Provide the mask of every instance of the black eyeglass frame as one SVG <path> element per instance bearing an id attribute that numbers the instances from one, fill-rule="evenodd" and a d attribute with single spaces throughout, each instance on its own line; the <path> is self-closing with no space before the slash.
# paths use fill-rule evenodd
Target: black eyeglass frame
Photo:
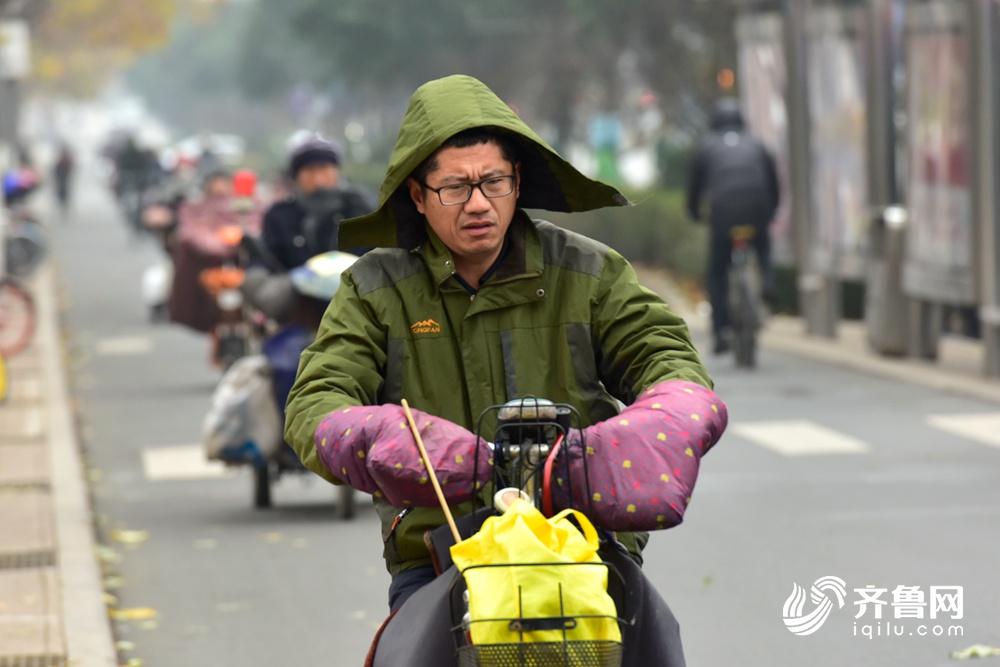
<path id="1" fill-rule="evenodd" d="M 492 176 L 478 181 L 450 184 L 435 188 L 424 182 L 420 183 L 424 188 L 433 192 L 437 195 L 442 206 L 453 206 L 462 205 L 466 203 L 470 200 L 475 189 L 479 189 L 483 196 L 489 199 L 494 199 L 508 196 L 514 192 L 516 174 L 510 174 L 508 175 Z M 510 185 L 510 190 L 503 194 L 491 195 L 486 193 L 482 186 L 485 182 L 506 179 Z M 441 191 L 448 189 L 458 187 L 468 187 L 468 194 L 463 200 L 449 203 L 445 203 L 441 195 Z"/>

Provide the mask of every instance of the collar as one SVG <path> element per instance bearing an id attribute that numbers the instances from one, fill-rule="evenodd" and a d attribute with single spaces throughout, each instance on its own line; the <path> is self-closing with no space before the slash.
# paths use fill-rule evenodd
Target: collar
<path id="1" fill-rule="evenodd" d="M 518 209 L 507 232 L 501 254 L 484 276 L 489 278 L 488 287 L 521 279 L 541 276 L 544 263 L 541 243 L 535 225 L 523 210 Z M 443 289 L 451 277 L 458 278 L 454 268 L 454 258 L 451 252 L 425 222 L 427 238 L 425 243 L 413 250 L 422 256 L 435 283 Z M 481 285 L 481 290 L 488 285 Z M 465 289 L 472 289 L 467 284 Z"/>

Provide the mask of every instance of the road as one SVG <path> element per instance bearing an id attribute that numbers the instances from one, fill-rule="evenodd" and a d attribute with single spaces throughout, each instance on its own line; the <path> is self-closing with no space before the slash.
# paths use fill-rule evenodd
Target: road
<path id="1" fill-rule="evenodd" d="M 767 349 L 756 373 L 735 372 L 728 360 L 708 359 L 719 392 L 730 407 L 731 430 L 703 462 L 701 480 L 683 526 L 653 537 L 644 566 L 681 621 L 689 665 L 946 665 L 949 652 L 975 643 L 1000 644 L 1000 571 L 1000 407 L 802 360 Z M 159 256 L 156 246 L 131 239 L 110 199 L 100 187 L 82 191 L 72 219 L 53 228 L 73 378 L 96 513 L 109 548 L 102 552 L 111 604 L 120 611 L 114 627 L 123 659 L 138 658 L 145 667 L 185 667 L 205 665 L 358 665 L 384 612 L 388 578 L 382 567 L 377 519 L 369 502 L 362 502 L 355 521 L 336 521 L 333 490 L 320 481 L 295 476 L 280 481 L 271 511 L 252 509 L 250 474 L 214 469 L 198 461 L 199 427 L 220 372 L 209 366 L 207 341 L 174 326 L 150 324 L 140 298 L 140 273 Z M 825 625 L 809 636 L 793 636 L 782 621 L 782 606 L 796 582 L 806 590 L 822 576 L 837 576 L 847 584 L 843 609 L 835 602 Z M 874 604 L 862 610 L 855 587 L 885 587 L 883 620 L 903 625 L 904 636 L 864 638 L 865 625 L 875 634 Z M 929 621 L 931 586 L 964 586 L 961 620 L 945 610 Z M 910 609 L 926 618 L 893 620 L 895 587 L 911 585 Z M 962 626 L 964 637 L 920 637 L 920 626 Z M 803 614 L 820 602 L 806 599 Z"/>

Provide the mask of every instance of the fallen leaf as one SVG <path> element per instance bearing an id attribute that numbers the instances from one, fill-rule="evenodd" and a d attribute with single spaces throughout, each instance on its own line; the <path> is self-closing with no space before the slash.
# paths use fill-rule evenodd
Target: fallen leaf
<path id="1" fill-rule="evenodd" d="M 158 613 L 155 609 L 148 607 L 139 607 L 135 608 L 110 609 L 109 614 L 112 619 L 126 621 L 143 621 L 157 618 Z"/>
<path id="2" fill-rule="evenodd" d="M 133 642 L 125 640 L 120 640 L 115 643 L 116 650 L 121 651 L 127 652 L 132 651 L 136 648 Z"/>
<path id="3" fill-rule="evenodd" d="M 260 538 L 266 542 L 273 544 L 281 542 L 284 538 L 283 534 L 279 532 L 268 532 L 260 535 Z"/>
<path id="4" fill-rule="evenodd" d="M 147 620 L 140 623 L 139 624 L 140 629 L 148 631 L 154 630 L 158 628 L 158 622 L 155 620 Z"/>
<path id="5" fill-rule="evenodd" d="M 117 606 L 118 602 L 118 598 L 114 595 L 110 593 L 105 592 L 102 597 L 105 605 L 109 607 L 113 607 Z"/>
<path id="6" fill-rule="evenodd" d="M 996 647 L 979 644 L 977 644 L 958 651 L 951 652 L 951 658 L 955 660 L 965 660 L 973 658 L 995 657 L 1000 656 L 1000 647 Z"/>
<path id="7" fill-rule="evenodd" d="M 121 562 L 121 556 L 118 552 L 111 548 L 103 545 L 98 545 L 96 548 L 96 555 L 99 561 L 106 564 L 116 564 Z"/>
<path id="8" fill-rule="evenodd" d="M 120 529 L 111 531 L 111 538 L 115 541 L 130 546 L 140 544 L 148 540 L 149 536 L 148 531 L 142 530 L 137 530 Z"/>
<path id="9" fill-rule="evenodd" d="M 124 579 L 119 576 L 108 576 L 103 579 L 104 588 L 110 590 L 115 590 L 121 588 L 124 584 Z"/>

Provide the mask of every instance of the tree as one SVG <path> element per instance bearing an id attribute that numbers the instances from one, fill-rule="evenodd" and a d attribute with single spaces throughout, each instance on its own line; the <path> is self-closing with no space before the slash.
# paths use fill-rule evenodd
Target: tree
<path id="1" fill-rule="evenodd" d="M 142 53 L 162 47 L 169 41 L 170 29 L 177 12 L 179 0 L 72 0 L 51 0 L 38 20 L 33 35 L 36 82 L 44 87 L 71 94 L 86 95 L 95 93 L 110 76 L 132 62 Z"/>

